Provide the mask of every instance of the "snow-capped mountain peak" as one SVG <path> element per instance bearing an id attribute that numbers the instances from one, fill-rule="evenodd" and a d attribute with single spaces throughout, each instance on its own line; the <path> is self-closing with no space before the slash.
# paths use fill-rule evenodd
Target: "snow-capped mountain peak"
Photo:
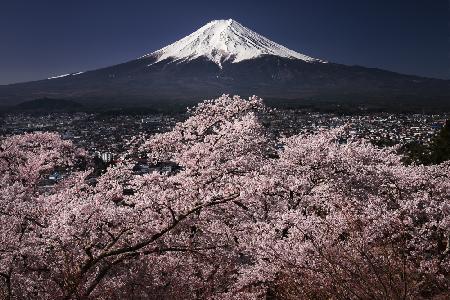
<path id="1" fill-rule="evenodd" d="M 221 67 L 223 61 L 229 61 L 233 63 L 255 58 L 264 55 L 272 55 L 294 59 L 299 59 L 308 62 L 326 62 L 294 51 L 274 42 L 255 32 L 245 27 L 235 20 L 230 19 L 226 20 L 215 20 L 208 23 L 193 33 L 161 49 L 141 57 L 143 58 L 151 56 L 157 57 L 157 62 L 170 58 L 179 61 L 183 61 L 195 59 L 203 56 L 214 62 Z"/>

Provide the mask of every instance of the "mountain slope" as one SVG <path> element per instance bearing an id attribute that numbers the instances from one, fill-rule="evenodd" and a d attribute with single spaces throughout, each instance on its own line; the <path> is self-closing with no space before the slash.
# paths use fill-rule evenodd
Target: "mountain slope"
<path id="1" fill-rule="evenodd" d="M 231 19 L 227 20 L 217 20 L 210 22 L 193 33 L 178 41 L 172 44 L 150 54 L 142 57 L 157 57 L 156 62 L 171 58 L 177 61 L 189 61 L 201 57 L 205 57 L 214 62 L 220 67 L 223 61 L 229 61 L 235 63 L 245 60 L 252 59 L 265 55 L 271 55 L 288 58 L 294 58 L 309 62 L 324 62 L 322 61 L 296 52 L 274 42 L 243 26 L 236 21 Z"/>
<path id="2" fill-rule="evenodd" d="M 279 99 L 294 99 L 298 101 L 355 101 L 359 103 L 385 103 L 403 106 L 407 104 L 441 107 L 450 107 L 450 81 L 445 81 L 398 74 L 393 72 L 355 66 L 347 66 L 328 62 L 301 54 L 269 40 L 232 20 L 218 20 L 207 24 L 192 34 L 168 46 L 129 62 L 97 70 L 66 75 L 51 79 L 5 86 L 0 86 L 0 104 L 6 105 L 43 97 L 73 99 L 83 104 L 112 105 L 154 105 L 180 103 L 184 101 L 197 101 L 225 93 L 247 95 L 255 94 L 266 98 Z"/>

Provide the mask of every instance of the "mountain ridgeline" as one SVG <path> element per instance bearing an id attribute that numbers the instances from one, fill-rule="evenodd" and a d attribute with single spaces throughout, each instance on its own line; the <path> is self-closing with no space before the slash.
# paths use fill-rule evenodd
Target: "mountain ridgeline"
<path id="1" fill-rule="evenodd" d="M 233 20 L 219 20 L 210 22 L 190 35 L 164 48 L 128 62 L 96 70 L 65 75 L 38 81 L 0 86 L 0 105 L 7 106 L 30 100 L 44 98 L 73 100 L 85 106 L 102 108 L 103 107 L 145 106 L 154 108 L 167 107 L 182 107 L 222 94 L 257 95 L 266 99 L 269 105 L 283 107 L 342 108 L 408 111 L 450 111 L 450 81 L 405 75 L 378 69 L 338 64 L 315 58 L 293 51 L 258 34 Z"/>

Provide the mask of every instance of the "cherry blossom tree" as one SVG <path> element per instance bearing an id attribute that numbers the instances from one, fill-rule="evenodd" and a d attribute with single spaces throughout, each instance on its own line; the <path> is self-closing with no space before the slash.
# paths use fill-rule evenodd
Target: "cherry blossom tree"
<path id="1" fill-rule="evenodd" d="M 45 220 L 47 213 L 39 201 L 45 201 L 39 190 L 39 182 L 42 174 L 52 171 L 57 166 L 65 166 L 70 167 L 75 162 L 76 158 L 84 155 L 83 151 L 75 149 L 71 142 L 61 140 L 58 135 L 50 133 L 36 133 L 9 137 L 1 141 L 0 146 L 0 266 L 0 277 L 3 281 L 4 286 L 1 292 L 8 300 L 13 294 L 13 290 L 20 291 L 28 290 L 28 285 L 34 286 L 38 283 L 31 282 L 28 277 L 19 275 L 22 270 L 33 272 L 34 266 L 34 261 L 29 255 L 29 251 L 38 246 L 36 237 L 40 235 L 42 229 L 46 227 Z"/>
<path id="2" fill-rule="evenodd" d="M 394 148 L 379 149 L 364 141 L 350 140 L 343 143 L 342 129 L 323 131 L 316 134 L 287 137 L 276 136 L 261 120 L 268 111 L 260 98 L 252 97 L 247 100 L 225 95 L 217 99 L 205 101 L 190 111 L 190 117 L 169 131 L 143 139 L 137 137 L 119 164 L 110 168 L 94 182 L 87 179 L 92 171 L 73 171 L 49 190 L 41 190 L 38 184 L 43 175 L 57 166 L 71 166 L 82 153 L 56 135 L 47 133 L 22 135 L 3 139 L 0 145 L 1 190 L 0 239 L 0 290 L 7 299 L 261 299 L 267 298 L 288 299 L 332 298 L 341 299 L 399 299 L 446 298 L 449 287 L 450 163 L 433 166 L 403 165 Z M 146 156 L 152 165 L 170 168 L 141 175 L 132 172 L 135 155 Z"/>
<path id="3" fill-rule="evenodd" d="M 260 198 L 263 218 L 246 234 L 245 252 L 256 257 L 256 263 L 244 269 L 238 282 L 243 294 L 259 292 L 264 294 L 271 293 L 282 299 L 312 298 L 365 299 L 413 299 L 439 297 L 444 298 L 448 296 L 450 262 L 449 255 L 449 163 L 431 167 L 402 165 L 394 149 L 378 149 L 363 141 L 350 141 L 346 144 L 340 144 L 340 130 L 322 132 L 313 136 L 296 136 L 283 140 L 284 147 L 280 152 L 280 158 L 268 167 L 264 166 L 255 181 L 267 183 L 258 187 L 262 192 L 252 192 L 253 197 Z"/>

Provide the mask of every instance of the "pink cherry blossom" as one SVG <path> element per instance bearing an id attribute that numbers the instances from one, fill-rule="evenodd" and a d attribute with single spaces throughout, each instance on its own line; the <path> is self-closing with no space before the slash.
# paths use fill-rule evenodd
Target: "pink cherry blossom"
<path id="1" fill-rule="evenodd" d="M 93 183 L 87 179 L 93 170 L 77 170 L 76 163 L 85 153 L 53 133 L 36 133 L 9 137 L 0 140 L 0 296 L 6 299 L 423 299 L 448 297 L 450 264 L 450 166 L 449 162 L 433 166 L 403 165 L 395 148 L 380 149 L 363 140 L 352 140 L 342 143 L 343 128 L 287 138 L 277 136 L 262 121 L 269 110 L 257 96 L 245 99 L 225 95 L 217 99 L 205 101 L 189 111 L 191 116 L 168 132 L 149 137 L 139 136 L 132 140 L 128 150 L 115 166 L 111 167 Z M 147 156 L 151 164 L 170 165 L 173 169 L 141 175 L 133 174 L 134 156 Z M 42 188 L 41 179 L 56 168 L 63 168 L 68 172 L 62 181 L 50 187 Z"/>

